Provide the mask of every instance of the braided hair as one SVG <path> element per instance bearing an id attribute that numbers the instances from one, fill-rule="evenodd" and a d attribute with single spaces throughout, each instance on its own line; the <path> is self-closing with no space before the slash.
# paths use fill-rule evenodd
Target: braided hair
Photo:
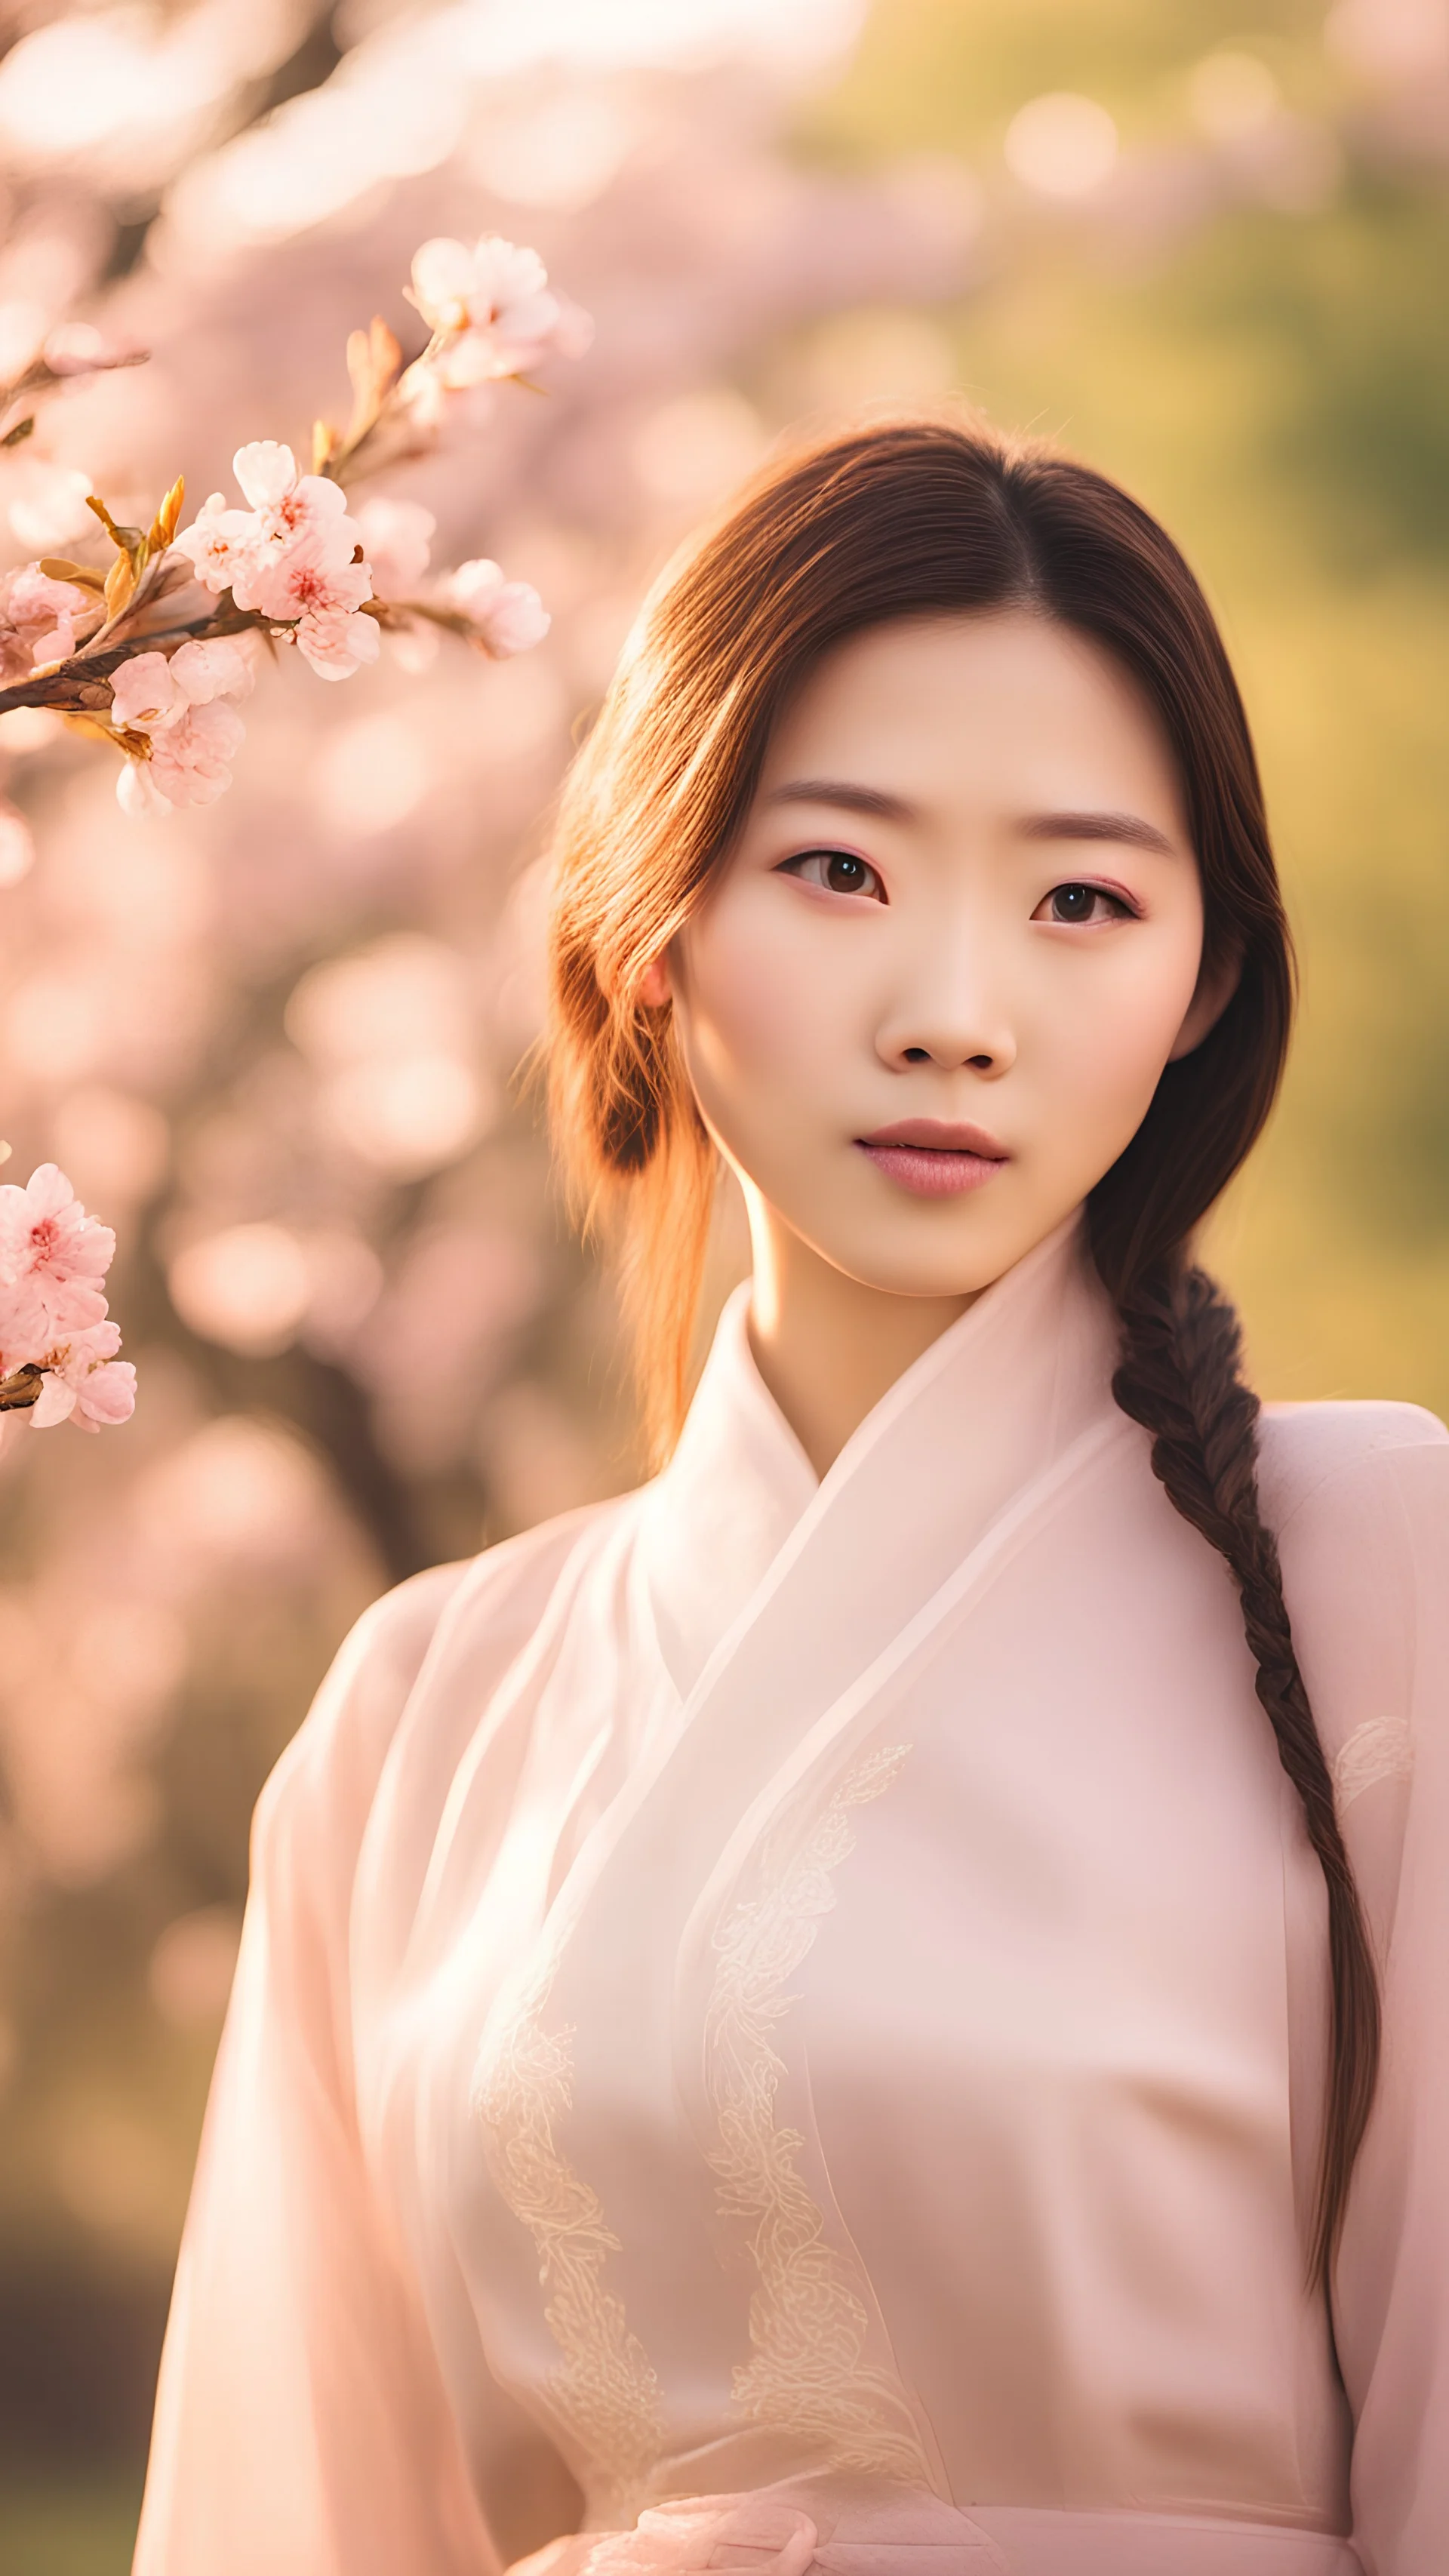
<path id="1" fill-rule="evenodd" d="M 1257 1401 L 1240 1376 L 1240 1331 L 1230 1303 L 1192 1259 L 1193 1233 L 1260 1135 L 1281 1079 L 1293 1007 L 1293 963 L 1249 727 L 1217 626 L 1192 571 L 1152 515 L 1105 477 L 1039 446 L 1006 443 L 973 421 L 931 417 L 872 425 L 780 457 L 660 577 L 564 794 L 555 843 L 549 1069 L 556 1142 L 579 1204 L 620 1218 L 642 1387 L 659 1457 L 677 1436 L 717 1166 L 668 1019 L 644 991 L 649 968 L 697 909 L 748 808 L 775 718 L 814 663 L 849 634 L 897 618 L 1027 607 L 1094 641 L 1129 675 L 1156 716 L 1177 764 L 1204 897 L 1204 973 L 1233 986 L 1226 1006 L 1200 1045 L 1165 1068 L 1142 1126 L 1087 1200 L 1088 1241 L 1122 1327 L 1115 1400 L 1150 1435 L 1152 1466 L 1174 1508 L 1225 1561 L 1237 1590 L 1260 1698 L 1326 1882 L 1331 1983 L 1331 2056 L 1309 2269 L 1325 2286 L 1377 2075 L 1380 2012 L 1371 1951 L 1293 1638 L 1274 1541 L 1260 1514 L 1256 1473 Z"/>
<path id="2" fill-rule="evenodd" d="M 1274 1537 L 1261 1518 L 1254 1465 L 1259 1401 L 1240 1374 L 1241 1332 L 1233 1305 L 1202 1268 L 1177 1258 L 1140 1277 L 1120 1307 L 1124 1339 L 1112 1390 L 1119 1406 L 1152 1435 L 1152 1466 L 1176 1510 L 1224 1557 L 1239 1595 L 1246 1638 L 1256 1664 L 1256 1692 L 1274 1732 L 1280 1761 L 1300 1800 L 1305 1826 L 1326 1883 L 1333 2011 L 1328 2110 L 1310 2250 L 1310 2273 L 1326 2277 L 1352 2166 L 1369 2115 L 1379 2040 L 1379 1995 L 1357 1890 L 1341 1833 L 1330 1776 L 1295 1650 Z"/>

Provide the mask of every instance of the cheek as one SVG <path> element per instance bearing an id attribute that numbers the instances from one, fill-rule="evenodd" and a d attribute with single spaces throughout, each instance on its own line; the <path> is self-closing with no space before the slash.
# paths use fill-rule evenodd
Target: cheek
<path id="1" fill-rule="evenodd" d="M 1080 1107 L 1112 1119 L 1125 1112 L 1143 1113 L 1168 1059 L 1195 989 L 1200 939 L 1192 933 L 1163 943 L 1155 952 L 1124 955 L 1119 971 L 1106 971 L 1089 981 L 1075 981 L 1071 992 L 1043 996 L 1040 1059 L 1055 1083 L 1068 1088 Z M 1117 961 L 1103 960 L 1104 970 Z"/>
<path id="2" fill-rule="evenodd" d="M 680 1032 L 689 1066 L 707 1109 L 724 1109 L 728 1098 L 767 1092 L 779 1103 L 782 1083 L 798 1094 L 819 1084 L 839 1046 L 840 999 L 818 953 L 805 958 L 774 921 L 765 937 L 749 906 L 722 906 L 683 941 Z"/>

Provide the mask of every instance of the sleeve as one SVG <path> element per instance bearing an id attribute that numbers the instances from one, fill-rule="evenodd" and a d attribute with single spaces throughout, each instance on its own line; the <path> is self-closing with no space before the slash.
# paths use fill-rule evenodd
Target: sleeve
<path id="1" fill-rule="evenodd" d="M 1334 2332 L 1354 2425 L 1351 2466 L 1353 2538 L 1367 2576 L 1442 2576 L 1449 2563 L 1449 1439 L 1437 1421 L 1406 1408 L 1373 1408 L 1384 1434 L 1355 1465 L 1326 1478 L 1290 1518 L 1282 1538 L 1285 1581 L 1307 1685 L 1332 1764 L 1343 1826 L 1379 1960 L 1384 2040 L 1378 2092 L 1350 2191 L 1334 2282 Z"/>
<path id="2" fill-rule="evenodd" d="M 213 2083 L 164 2350 L 134 2576 L 421 2576 L 492 2576 L 506 2553 L 486 2527 L 413 2279 L 396 2253 L 364 2169 L 352 2103 L 347 2001 L 349 1908 L 358 1848 L 387 1748 L 458 1570 L 446 1568 L 408 1583 L 369 1612 L 345 1644 L 308 1719 L 263 1792 L 254 1826 L 251 1885 L 237 1976 Z M 507 2449 L 511 2403 L 498 2394 L 499 2423 L 479 2428 L 494 2455 Z"/>

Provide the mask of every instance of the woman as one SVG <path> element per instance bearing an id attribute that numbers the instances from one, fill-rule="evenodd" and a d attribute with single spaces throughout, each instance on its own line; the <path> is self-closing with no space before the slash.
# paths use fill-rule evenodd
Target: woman
<path id="1" fill-rule="evenodd" d="M 1449 2562 L 1448 2053 L 1436 1986 L 1449 1926 L 1449 1437 L 1411 1407 L 1321 1404 L 1256 1419 L 1230 1307 L 1191 1260 L 1191 1233 L 1254 1142 L 1276 1093 L 1289 1023 L 1291 963 L 1245 718 L 1208 608 L 1162 530 L 1102 477 L 958 425 L 872 428 L 778 464 L 661 581 L 570 786 L 557 839 L 553 1049 L 558 1144 L 588 1208 L 620 1217 L 661 1473 L 640 1491 L 403 1586 L 361 1622 L 260 1806 L 249 1925 L 176 2290 L 138 2565 L 145 2576 L 473 2576 L 536 2551 L 539 2573 L 714 2569 L 872 2576 L 1429 2576 Z M 755 1256 L 679 1429 L 700 1267 L 720 1161 L 743 1186 Z"/>

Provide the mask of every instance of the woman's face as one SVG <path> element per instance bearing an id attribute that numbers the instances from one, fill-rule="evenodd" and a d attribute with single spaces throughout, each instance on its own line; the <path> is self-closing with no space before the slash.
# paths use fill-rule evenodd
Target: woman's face
<path id="1" fill-rule="evenodd" d="M 655 973 L 658 994 L 672 993 L 683 1052 L 704 1118 L 761 1216 L 861 1285 L 909 1297 L 964 1297 L 992 1282 L 1076 1208 L 1140 1126 L 1165 1063 L 1206 1034 L 1231 985 L 1200 989 L 1203 905 L 1174 765 L 1154 715 L 1129 678 L 1093 644 L 1028 611 L 895 622 L 851 637 L 817 666 L 779 722 L 740 838 L 705 902 Z"/>

